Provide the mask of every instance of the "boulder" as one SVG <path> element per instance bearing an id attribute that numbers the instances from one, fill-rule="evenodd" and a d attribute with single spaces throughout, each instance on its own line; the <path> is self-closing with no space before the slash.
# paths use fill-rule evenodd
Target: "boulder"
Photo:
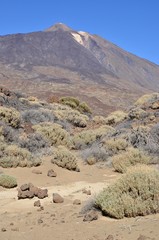
<path id="1" fill-rule="evenodd" d="M 53 193 L 53 202 L 56 203 L 63 203 L 64 201 L 63 197 L 62 197 L 57 193 Z"/>
<path id="2" fill-rule="evenodd" d="M 37 196 L 39 199 L 44 199 L 42 198 L 48 197 L 48 190 L 46 189 L 41 189 L 39 188 Z"/>

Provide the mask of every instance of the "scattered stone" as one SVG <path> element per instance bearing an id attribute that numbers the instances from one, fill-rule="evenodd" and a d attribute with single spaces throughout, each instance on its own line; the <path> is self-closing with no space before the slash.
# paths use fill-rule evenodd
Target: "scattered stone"
<path id="1" fill-rule="evenodd" d="M 37 207 L 41 207 L 41 203 L 40 200 L 38 200 L 34 202 L 34 206 Z"/>
<path id="2" fill-rule="evenodd" d="M 95 220 L 99 219 L 98 218 L 98 214 L 97 211 L 94 210 L 90 210 L 89 212 L 84 215 L 83 221 L 90 221 L 88 222 Z"/>
<path id="3" fill-rule="evenodd" d="M 13 226 L 15 224 L 12 222 L 11 221 L 10 226 Z"/>
<path id="4" fill-rule="evenodd" d="M 32 198 L 34 197 L 34 193 L 28 190 L 22 191 L 20 190 L 22 189 L 18 189 L 18 199 Z"/>
<path id="5" fill-rule="evenodd" d="M 56 203 L 63 203 L 64 201 L 63 197 L 62 197 L 57 193 L 53 193 L 53 202 Z"/>
<path id="6" fill-rule="evenodd" d="M 79 199 L 75 199 L 73 202 L 74 205 L 81 205 L 81 201 Z"/>
<path id="7" fill-rule="evenodd" d="M 37 174 L 42 174 L 42 171 L 41 171 L 37 169 L 33 169 L 32 172 L 32 173 Z"/>
<path id="8" fill-rule="evenodd" d="M 42 219 L 38 219 L 38 224 L 44 223 L 43 222 L 43 220 Z"/>
<path id="9" fill-rule="evenodd" d="M 48 191 L 47 189 L 43 189 L 36 187 L 31 183 L 27 184 L 25 184 L 21 186 L 18 190 L 18 199 L 33 198 L 35 196 L 39 198 L 40 199 L 44 199 L 42 198 L 48 197 Z"/>
<path id="10" fill-rule="evenodd" d="M 29 184 L 23 184 L 22 186 L 21 184 L 20 190 L 23 191 L 29 190 L 30 186 Z"/>
<path id="11" fill-rule="evenodd" d="M 114 239 L 113 235 L 107 235 L 109 236 L 105 239 L 108 240 L 114 240 Z"/>
<path id="12" fill-rule="evenodd" d="M 1 228 L 2 233 L 3 232 L 6 232 L 7 230 L 7 229 L 3 227 L 4 228 Z"/>
<path id="13" fill-rule="evenodd" d="M 44 199 L 42 198 L 48 197 L 48 190 L 46 189 L 39 189 L 38 192 L 37 197 L 40 199 Z"/>
<path id="14" fill-rule="evenodd" d="M 52 177 L 56 177 L 57 175 L 56 171 L 55 173 L 53 169 L 49 169 L 51 170 L 48 170 L 47 176 Z"/>
<path id="15" fill-rule="evenodd" d="M 146 236 L 142 235 L 141 235 L 136 239 L 139 240 L 144 240 L 148 239 Z"/>

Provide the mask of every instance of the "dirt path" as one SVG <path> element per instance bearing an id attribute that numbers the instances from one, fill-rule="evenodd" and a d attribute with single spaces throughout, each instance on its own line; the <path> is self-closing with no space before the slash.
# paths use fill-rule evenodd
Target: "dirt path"
<path id="1" fill-rule="evenodd" d="M 43 165 L 37 168 L 43 173 L 38 175 L 31 172 L 34 169 L 0 169 L 1 170 L 10 175 L 16 176 L 19 185 L 24 183 L 31 182 L 36 186 L 49 189 L 48 190 L 49 197 L 41 200 L 42 205 L 45 209 L 40 211 L 40 209 L 33 206 L 36 198 L 33 199 L 17 200 L 17 189 L 4 190 L 3 188 L 0 188 L 0 240 L 46 240 L 50 239 L 63 240 L 106 240 L 109 235 L 113 236 L 112 240 L 137 240 L 141 234 L 148 238 L 140 238 L 143 240 L 158 240 L 159 232 L 159 214 L 142 217 L 128 219 L 116 220 L 105 217 L 99 214 L 99 218 L 97 221 L 87 222 L 83 222 L 83 216 L 80 212 L 84 209 L 89 207 L 90 203 L 97 193 L 120 176 L 112 171 L 112 169 L 101 169 L 94 166 L 80 165 L 81 171 L 80 173 L 70 171 L 53 166 L 47 158 Z M 52 194 L 56 192 L 64 197 L 64 203 L 60 204 L 56 204 L 52 202 Z M 57 178 L 51 178 L 47 177 L 47 171 L 52 168 L 57 172 Z M 81 199 L 81 205 L 73 205 L 73 199 Z M 81 191 L 85 188 L 91 191 L 91 195 L 85 194 Z"/>

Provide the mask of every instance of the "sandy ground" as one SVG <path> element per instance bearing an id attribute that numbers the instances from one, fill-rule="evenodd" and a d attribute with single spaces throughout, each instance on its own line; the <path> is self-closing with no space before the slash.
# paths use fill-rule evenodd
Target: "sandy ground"
<path id="1" fill-rule="evenodd" d="M 116 220 L 105 217 L 100 214 L 98 220 L 90 222 L 83 222 L 83 216 L 80 212 L 85 206 L 89 206 L 89 203 L 103 187 L 107 187 L 111 183 L 120 176 L 111 169 L 101 169 L 94 166 L 80 165 L 81 172 L 74 172 L 63 169 L 51 164 L 49 158 L 46 158 L 42 166 L 35 168 L 42 171 L 42 174 L 38 174 L 32 173 L 32 168 L 0 169 L 5 173 L 16 177 L 19 185 L 26 183 L 31 182 L 36 186 L 48 189 L 49 197 L 42 200 L 41 201 L 44 210 L 34 207 L 34 203 L 37 199 L 33 199 L 17 200 L 17 190 L 16 188 L 8 190 L 0 188 L 0 240 L 46 240 L 50 239 L 63 240 L 107 240 L 136 240 L 140 237 L 141 240 L 149 239 L 158 240 L 159 238 L 159 214 L 128 219 Z M 64 197 L 64 203 L 56 204 L 52 202 L 52 193 L 58 193 Z M 51 178 L 47 176 L 47 171 L 52 168 L 57 172 L 57 178 Z M 91 190 L 91 195 L 87 195 L 82 192 L 83 188 Z M 80 199 L 82 204 L 80 205 L 73 205 L 74 199 Z M 142 234 L 147 238 L 141 238 Z M 113 238 L 112 238 L 108 235 L 113 235 Z M 6 231 L 2 231 L 4 228 Z"/>

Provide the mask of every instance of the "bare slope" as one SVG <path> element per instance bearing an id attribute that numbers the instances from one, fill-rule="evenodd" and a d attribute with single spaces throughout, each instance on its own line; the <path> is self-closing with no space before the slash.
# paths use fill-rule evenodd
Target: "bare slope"
<path id="1" fill-rule="evenodd" d="M 108 112 L 119 107 L 124 107 L 139 95 L 141 95 L 146 92 L 155 91 L 159 89 L 159 66 L 131 54 L 98 36 L 83 32 L 78 32 L 71 29 L 65 25 L 60 23 L 50 27 L 44 31 L 25 34 L 14 34 L 0 37 L 0 82 L 5 86 L 18 90 L 29 92 L 29 94 L 39 95 L 45 98 L 53 94 L 61 95 L 70 95 L 79 96 L 82 100 L 87 100 L 98 113 L 102 113 L 104 108 Z"/>

